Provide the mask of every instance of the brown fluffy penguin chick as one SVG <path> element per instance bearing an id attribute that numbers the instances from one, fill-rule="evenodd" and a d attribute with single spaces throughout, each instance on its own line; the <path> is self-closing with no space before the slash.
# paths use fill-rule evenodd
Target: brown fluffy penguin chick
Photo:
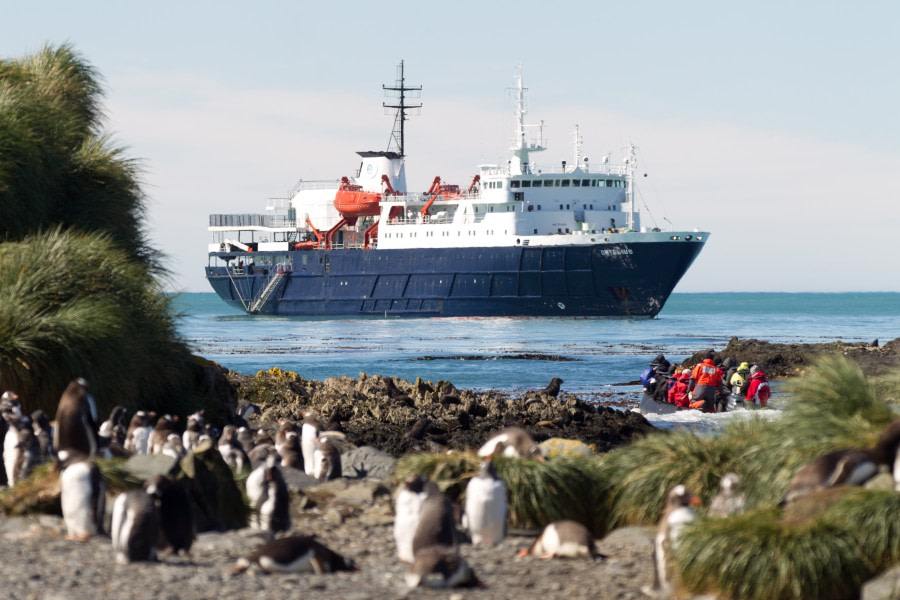
<path id="1" fill-rule="evenodd" d="M 519 427 L 507 427 L 498 432 L 482 445 L 478 452 L 478 456 L 485 457 L 498 454 L 509 457 L 532 458 L 543 461 L 544 459 L 539 446 L 528 432 Z"/>
<path id="2" fill-rule="evenodd" d="M 434 546 L 457 547 L 457 538 L 454 509 L 451 501 L 438 487 L 434 482 L 426 481 L 423 490 L 424 495 L 419 510 L 419 516 L 412 542 L 413 557 L 421 549 Z"/>
<path id="3" fill-rule="evenodd" d="M 708 510 L 708 515 L 712 517 L 727 517 L 742 514 L 745 509 L 745 498 L 743 494 L 740 490 L 740 477 L 734 473 L 727 473 L 720 481 L 720 490 L 713 499 Z"/>
<path id="4" fill-rule="evenodd" d="M 781 503 L 781 507 L 798 498 L 820 490 L 842 485 L 853 486 L 860 486 L 877 474 L 881 465 L 893 467 L 896 478 L 900 451 L 900 420 L 896 420 L 884 429 L 873 449 L 851 449 L 835 451 L 824 455 L 808 463 L 795 473 Z"/>
<path id="5" fill-rule="evenodd" d="M 294 535 L 271 540 L 262 545 L 249 555 L 238 560 L 231 573 L 236 574 L 242 573 L 253 565 L 258 565 L 265 573 L 312 573 L 321 574 L 342 571 L 357 571 L 358 569 L 352 560 L 340 555 L 309 536 Z"/>
<path id="6" fill-rule="evenodd" d="M 295 431 L 289 431 L 285 436 L 284 443 L 278 451 L 281 457 L 281 466 L 285 468 L 291 468 L 303 470 L 304 466 L 303 462 L 303 458 L 300 445 L 300 435 Z"/>
<path id="7" fill-rule="evenodd" d="M 54 449 L 57 453 L 61 450 L 67 450 L 91 457 L 96 456 L 98 448 L 96 415 L 96 409 L 87 391 L 87 382 L 81 378 L 70 383 L 60 397 L 56 415 L 56 427 L 54 433 Z"/>
<path id="8" fill-rule="evenodd" d="M 342 467 L 340 451 L 332 438 L 340 435 L 335 433 L 330 433 L 327 435 L 323 434 L 316 438 L 315 447 L 313 454 L 313 476 L 320 481 L 328 481 L 342 477 Z"/>
<path id="9" fill-rule="evenodd" d="M 196 535 L 192 512 L 192 506 L 188 494 L 178 481 L 166 475 L 156 475 L 145 482 L 144 488 L 150 496 L 154 498 L 158 509 L 160 534 L 158 546 L 160 550 L 170 552 L 177 555 L 182 551 L 188 555 Z"/>
<path id="10" fill-rule="evenodd" d="M 652 587 L 644 586 L 641 591 L 649 596 L 659 598 L 668 598 L 675 590 L 670 576 L 671 566 L 671 555 L 677 546 L 681 532 L 685 525 L 695 520 L 697 516 L 693 507 L 700 503 L 699 498 L 690 493 L 684 485 L 679 484 L 673 487 L 668 494 L 663 514 L 660 520 L 654 545 L 654 583 Z"/>
<path id="11" fill-rule="evenodd" d="M 595 541 L 589 530 L 582 524 L 572 520 L 560 520 L 547 525 L 538 537 L 527 550 L 520 551 L 520 555 L 531 555 L 546 559 L 553 558 L 593 558 L 597 556 L 595 549 Z"/>
<path id="12" fill-rule="evenodd" d="M 444 546 L 431 546 L 419 550 L 415 555 L 414 561 L 405 574 L 405 581 L 409 587 L 424 586 L 434 588 L 474 587 L 483 585 L 468 564 L 455 548 Z"/>

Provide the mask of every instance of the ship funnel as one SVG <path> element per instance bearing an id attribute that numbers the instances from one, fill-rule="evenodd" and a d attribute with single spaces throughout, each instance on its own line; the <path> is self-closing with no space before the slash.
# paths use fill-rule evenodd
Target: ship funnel
<path id="1" fill-rule="evenodd" d="M 407 191 L 405 175 L 405 163 L 399 153 L 387 151 L 365 151 L 356 153 L 363 158 L 360 170 L 355 182 L 366 191 L 382 193 L 382 174 L 387 176 L 393 189 L 400 194 Z"/>

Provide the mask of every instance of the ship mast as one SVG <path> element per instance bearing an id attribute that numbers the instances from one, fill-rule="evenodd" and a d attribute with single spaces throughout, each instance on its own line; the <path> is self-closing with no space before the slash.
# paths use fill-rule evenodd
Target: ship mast
<path id="1" fill-rule="evenodd" d="M 635 209 L 634 188 L 635 184 L 634 177 L 634 172 L 637 164 L 636 147 L 633 143 L 629 142 L 627 149 L 627 155 L 625 159 L 626 171 L 626 196 L 629 206 L 629 211 L 627 217 L 627 225 L 629 229 L 634 230 L 635 222 Z"/>
<path id="2" fill-rule="evenodd" d="M 528 172 L 529 153 L 543 151 L 542 141 L 529 143 L 526 139 L 526 129 L 525 116 L 527 112 L 526 96 L 521 67 L 519 67 L 519 71 L 516 77 L 516 105 L 515 109 L 516 121 L 516 138 L 511 149 L 513 153 L 513 158 L 510 164 L 510 175 L 520 175 Z M 543 120 L 540 127 L 542 136 Z"/>
<path id="3" fill-rule="evenodd" d="M 394 87 L 383 86 L 386 96 L 397 99 L 398 103 L 393 104 L 383 103 L 383 107 L 397 110 L 394 126 L 388 146 L 388 152 L 393 145 L 397 147 L 400 158 L 405 158 L 405 137 L 404 124 L 407 119 L 407 111 L 421 108 L 422 104 L 407 104 L 407 92 L 412 92 L 411 97 L 418 98 L 423 86 L 405 86 L 404 61 L 401 61 L 398 67 L 398 75 Z"/>

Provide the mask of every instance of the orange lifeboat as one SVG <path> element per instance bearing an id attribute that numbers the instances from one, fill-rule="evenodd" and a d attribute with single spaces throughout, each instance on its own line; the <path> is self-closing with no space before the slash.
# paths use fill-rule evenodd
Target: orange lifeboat
<path id="1" fill-rule="evenodd" d="M 380 212 L 380 204 L 381 194 L 372 192 L 363 191 L 361 186 L 350 183 L 347 177 L 343 177 L 341 185 L 335 196 L 334 203 L 335 208 L 346 218 L 351 218 L 369 216 L 377 216 Z"/>

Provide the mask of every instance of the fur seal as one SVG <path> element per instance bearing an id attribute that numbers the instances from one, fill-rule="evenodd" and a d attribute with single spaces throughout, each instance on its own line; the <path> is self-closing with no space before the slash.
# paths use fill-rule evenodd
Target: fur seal
<path id="1" fill-rule="evenodd" d="M 492 457 L 488 456 L 482 464 L 478 474 L 470 480 L 466 487 L 464 517 L 464 523 L 467 528 L 473 544 L 495 545 L 501 542 L 506 533 L 507 507 L 507 492 L 505 483 L 498 478 L 492 461 Z"/>
<path id="2" fill-rule="evenodd" d="M 143 489 L 133 489 L 122 493 L 114 501 L 112 517 L 111 536 L 115 559 L 118 564 L 126 564 L 136 561 L 155 561 L 157 557 L 157 547 L 160 534 L 158 512 L 154 499 Z"/>
<path id="3" fill-rule="evenodd" d="M 357 571 L 358 569 L 352 560 L 340 555 L 309 536 L 293 535 L 271 540 L 262 545 L 249 555 L 238 560 L 231 573 L 240 574 L 256 563 L 265 573 L 312 573 L 321 574 L 342 571 Z"/>
<path id="4" fill-rule="evenodd" d="M 57 453 L 61 450 L 75 451 L 90 457 L 96 456 L 98 449 L 96 414 L 96 407 L 88 391 L 88 383 L 83 379 L 78 379 L 69 383 L 62 395 L 57 408 L 53 447 Z"/>
<path id="5" fill-rule="evenodd" d="M 67 532 L 67 539 L 85 541 L 94 536 L 103 534 L 103 527 L 105 512 L 105 482 L 95 462 L 82 454 L 61 450 L 59 454 L 60 484 L 61 493 L 60 498 L 63 517 Z"/>

